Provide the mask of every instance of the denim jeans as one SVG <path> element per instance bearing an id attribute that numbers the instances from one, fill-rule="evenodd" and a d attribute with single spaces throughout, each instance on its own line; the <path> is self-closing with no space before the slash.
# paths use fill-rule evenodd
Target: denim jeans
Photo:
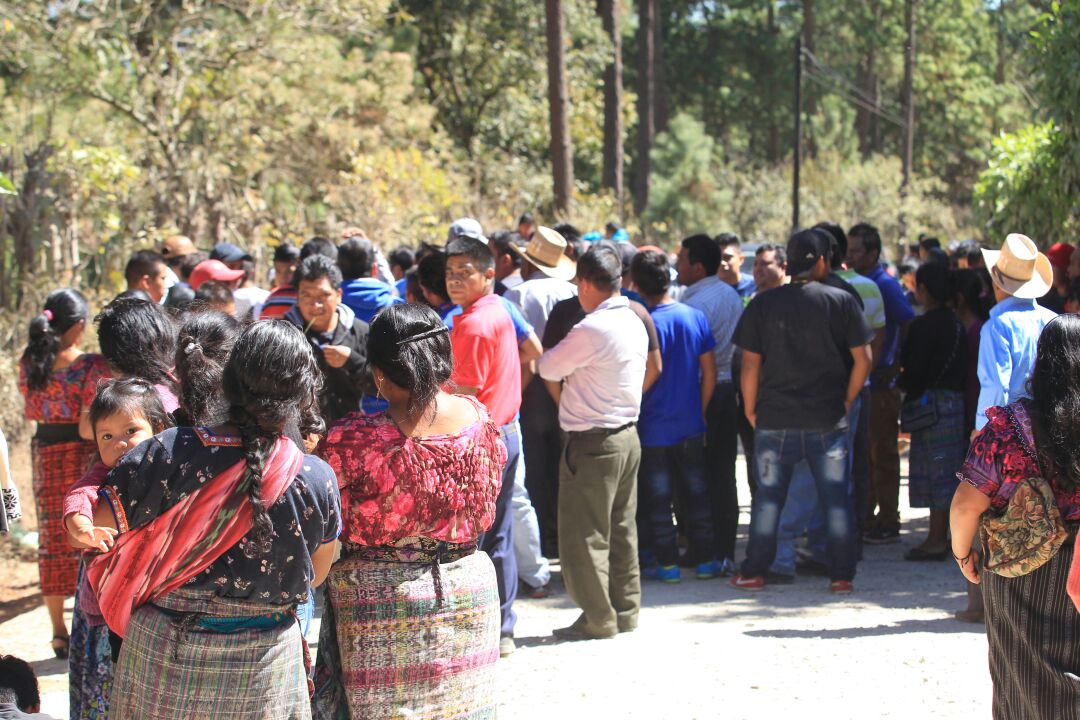
<path id="1" fill-rule="evenodd" d="M 522 449 L 514 477 L 514 488 L 511 502 L 513 523 L 513 543 L 519 578 L 530 587 L 537 588 L 547 585 L 550 579 L 550 571 L 548 559 L 542 554 L 537 514 L 532 504 L 525 482 L 526 472 L 526 463 L 524 459 L 524 449 Z"/>
<path id="2" fill-rule="evenodd" d="M 825 517 L 808 464 L 804 460 L 796 465 L 781 516 L 778 532 L 777 553 L 770 570 L 778 574 L 795 575 L 796 554 L 795 541 L 803 532 L 807 532 L 809 553 L 813 559 L 825 563 L 827 540 Z M 848 415 L 849 427 L 848 433 L 849 475 L 852 479 L 853 516 L 857 532 L 859 526 L 858 502 L 860 497 L 852 474 L 855 455 L 854 445 L 862 414 L 863 401 L 861 393 L 856 399 Z M 856 546 L 861 538 L 856 531 Z"/>
<path id="3" fill-rule="evenodd" d="M 753 500 L 747 556 L 742 566 L 742 574 L 749 577 L 764 575 L 776 557 L 778 525 L 795 467 L 802 459 L 808 463 L 825 514 L 827 527 L 827 561 L 831 580 L 852 580 L 855 573 L 855 540 L 850 483 L 848 442 L 849 432 L 845 429 L 824 431 L 798 430 L 755 430 L 755 470 L 759 488 Z"/>
<path id="4" fill-rule="evenodd" d="M 520 457 L 520 437 L 517 421 L 500 426 L 500 435 L 507 448 L 508 456 L 502 474 L 502 485 L 496 500 L 496 514 L 492 526 L 480 536 L 478 547 L 490 556 L 495 569 L 499 593 L 501 614 L 501 634 L 512 636 L 516 622 L 516 615 L 513 609 L 513 603 L 517 593 L 518 583 L 517 565 L 513 544 L 513 515 L 511 507 L 517 468 Z"/>
<path id="5" fill-rule="evenodd" d="M 675 565 L 679 561 L 675 529 L 672 522 L 672 505 L 677 492 L 682 506 L 681 520 L 686 526 L 690 556 L 696 565 L 714 558 L 713 519 L 709 503 L 709 490 L 705 477 L 704 437 L 698 434 L 673 445 L 642 448 L 639 472 L 640 503 L 638 513 L 639 538 L 646 537 L 660 565 Z"/>

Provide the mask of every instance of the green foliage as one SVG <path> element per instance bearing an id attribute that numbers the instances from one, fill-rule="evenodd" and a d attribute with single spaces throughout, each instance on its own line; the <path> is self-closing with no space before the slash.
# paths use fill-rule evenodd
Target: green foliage
<path id="1" fill-rule="evenodd" d="M 990 234 L 1023 232 L 1045 246 L 1057 241 L 1074 242 L 1080 229 L 1080 42 L 1080 0 L 1063 0 L 1052 4 L 1051 11 L 1041 18 L 1038 30 L 1033 33 L 1037 54 L 1035 64 L 1039 71 L 1037 90 L 1051 119 L 1047 122 L 1028 126 L 1013 134 L 1004 134 L 994 142 L 994 154 L 975 187 L 976 209 Z"/>
<path id="2" fill-rule="evenodd" d="M 658 173 L 644 219 L 649 239 L 670 246 L 688 234 L 736 231 L 748 242 L 784 242 L 791 230 L 791 169 L 787 166 L 748 168 L 723 158 L 706 134 L 702 123 L 682 114 L 672 119 L 669 132 L 659 136 L 652 158 Z M 837 153 L 824 151 L 804 164 L 801 180 L 800 205 L 803 226 L 831 220 L 847 227 L 865 219 L 880 227 L 885 244 L 895 244 L 900 238 L 899 216 L 906 214 L 910 227 L 946 238 L 959 238 L 971 233 L 949 203 L 943 199 L 946 189 L 942 181 L 916 178 L 905 201 L 896 190 L 901 172 L 899 159 L 876 156 L 868 161 L 850 160 Z"/>

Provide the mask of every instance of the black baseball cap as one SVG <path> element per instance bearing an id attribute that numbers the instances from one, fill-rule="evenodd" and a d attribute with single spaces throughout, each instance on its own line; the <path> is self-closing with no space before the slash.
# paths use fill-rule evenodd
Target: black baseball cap
<path id="1" fill-rule="evenodd" d="M 224 242 L 215 245 L 211 251 L 209 259 L 216 260 L 227 263 L 253 259 L 251 255 L 246 252 L 236 245 L 231 243 Z"/>
<path id="2" fill-rule="evenodd" d="M 794 277 L 811 270 L 821 257 L 828 261 L 830 245 L 830 238 L 828 234 L 818 230 L 808 229 L 799 231 L 792 235 L 788 242 L 787 249 L 787 271 L 790 276 Z"/>

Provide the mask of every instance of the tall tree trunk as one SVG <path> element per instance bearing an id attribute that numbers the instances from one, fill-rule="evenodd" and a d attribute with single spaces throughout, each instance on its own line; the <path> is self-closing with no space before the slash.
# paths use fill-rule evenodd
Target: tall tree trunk
<path id="1" fill-rule="evenodd" d="M 554 201 L 556 212 L 565 216 L 570 212 L 573 190 L 572 150 L 569 129 L 569 102 L 566 72 L 565 47 L 565 22 L 562 0 L 546 0 L 546 20 L 548 56 L 549 104 Z"/>
<path id="2" fill-rule="evenodd" d="M 996 14 L 997 26 L 996 49 L 995 83 L 1001 85 L 1005 83 L 1006 69 L 1006 0 L 1000 0 Z"/>
<path id="3" fill-rule="evenodd" d="M 802 27 L 803 45 L 805 51 L 812 55 L 816 55 L 815 36 L 815 9 L 814 0 L 802 0 L 803 14 L 803 23 Z M 808 115 L 812 115 L 816 113 L 817 109 L 817 93 L 811 89 L 806 95 L 806 111 Z"/>
<path id="4" fill-rule="evenodd" d="M 634 206 L 639 214 L 643 212 L 648 202 L 650 179 L 650 155 L 655 132 L 654 81 L 654 30 L 656 7 L 656 0 L 638 0 L 639 27 L 638 34 L 638 121 L 637 154 L 633 178 L 634 184 Z"/>
<path id="5" fill-rule="evenodd" d="M 666 82 L 664 29 L 662 6 L 660 2 L 656 0 L 654 6 L 654 18 L 653 73 L 654 109 L 654 133 L 661 133 L 666 131 L 669 121 L 669 95 Z"/>
<path id="6" fill-rule="evenodd" d="M 618 0 L 597 0 L 597 12 L 601 17 L 604 30 L 608 35 L 612 45 L 611 61 L 604 70 L 604 129 L 602 186 L 613 190 L 621 213 L 623 196 L 623 166 L 624 162 L 623 139 L 624 128 L 621 109 L 622 97 L 622 54 L 620 23 L 620 6 Z"/>
<path id="7" fill-rule="evenodd" d="M 903 101 L 905 117 L 902 171 L 901 197 L 906 197 L 909 191 L 912 171 L 915 122 L 915 114 L 913 90 L 913 79 L 916 57 L 915 22 L 916 0 L 905 0 L 905 18 L 906 36 L 904 60 Z M 899 225 L 901 241 L 907 243 L 907 221 L 906 212 L 902 205 Z"/>

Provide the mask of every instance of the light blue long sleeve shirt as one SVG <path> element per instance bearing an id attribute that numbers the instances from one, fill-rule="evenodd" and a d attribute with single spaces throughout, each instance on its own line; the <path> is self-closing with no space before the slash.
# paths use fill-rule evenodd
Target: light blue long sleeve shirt
<path id="1" fill-rule="evenodd" d="M 1056 316 L 1054 312 L 1038 304 L 1035 300 L 1010 297 L 1001 301 L 991 310 L 989 319 L 981 329 L 977 370 L 981 388 L 977 404 L 975 421 L 976 429 L 980 429 L 988 422 L 984 412 L 990 407 L 1001 406 L 1029 396 L 1026 386 L 1035 363 L 1038 340 L 1045 325 Z"/>

